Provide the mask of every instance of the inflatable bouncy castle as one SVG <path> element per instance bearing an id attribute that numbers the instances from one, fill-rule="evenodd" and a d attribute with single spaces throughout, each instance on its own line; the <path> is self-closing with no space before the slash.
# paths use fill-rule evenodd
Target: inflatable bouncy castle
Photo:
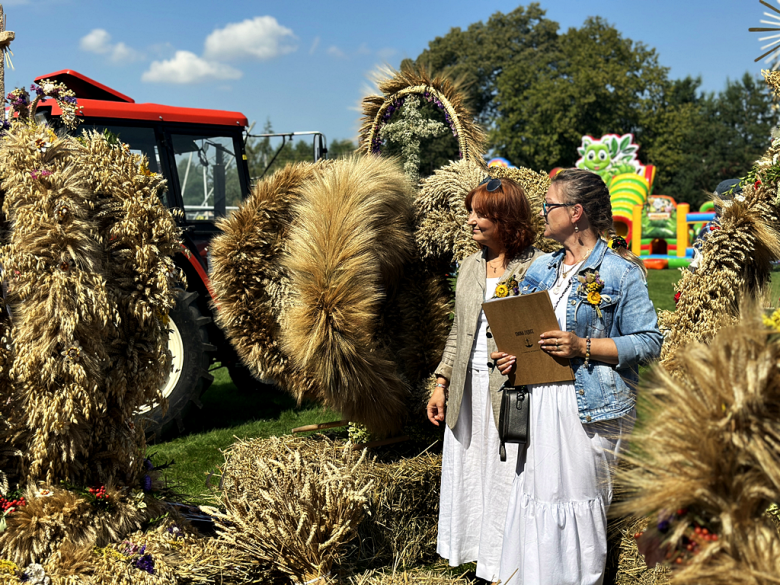
<path id="1" fill-rule="evenodd" d="M 582 137 L 582 142 L 578 150 L 580 157 L 574 166 L 599 174 L 604 180 L 610 191 L 614 225 L 616 233 L 625 238 L 634 253 L 642 258 L 647 268 L 656 269 L 686 266 L 691 262 L 694 253 L 689 243 L 704 224 L 715 217 L 711 210 L 703 208 L 697 213 L 690 213 L 688 204 L 678 204 L 671 196 L 652 193 L 656 170 L 653 165 L 642 165 L 637 158 L 638 147 L 631 133 L 623 135 L 607 134 L 598 139 L 588 135 Z M 549 175 L 554 176 L 561 168 L 556 168 Z"/>

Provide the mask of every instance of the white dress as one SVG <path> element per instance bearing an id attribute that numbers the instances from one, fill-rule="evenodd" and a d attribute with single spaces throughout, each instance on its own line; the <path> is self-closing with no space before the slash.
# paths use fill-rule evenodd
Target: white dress
<path id="1" fill-rule="evenodd" d="M 633 425 L 633 416 L 592 424 L 581 424 L 573 382 L 529 386 L 530 409 L 529 442 L 526 451 L 518 458 L 516 475 L 510 497 L 504 535 L 500 569 L 500 581 L 509 585 L 596 585 L 602 583 L 607 551 L 607 510 L 612 498 L 611 473 L 624 436 L 628 436 Z M 561 330 L 566 330 L 566 301 L 570 289 L 565 282 L 557 294 L 549 290 Z M 571 271 L 571 277 L 576 278 L 576 268 Z M 576 281 L 569 286 L 579 286 Z"/>
<path id="2" fill-rule="evenodd" d="M 454 431 L 445 426 L 444 437 L 437 547 L 437 553 L 448 560 L 451 566 L 477 561 L 477 577 L 492 581 L 497 578 L 502 545 L 503 532 L 509 496 L 515 473 L 514 462 L 517 456 L 517 445 L 507 444 L 507 462 L 501 462 L 499 458 L 499 441 L 489 396 L 489 378 L 485 315 L 481 313 L 471 357 L 458 420 Z M 499 279 L 487 278 L 486 299 L 492 297 Z"/>

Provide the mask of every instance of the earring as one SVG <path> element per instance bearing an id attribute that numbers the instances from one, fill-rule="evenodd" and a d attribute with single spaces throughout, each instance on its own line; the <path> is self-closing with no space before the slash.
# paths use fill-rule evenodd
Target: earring
<path id="1" fill-rule="evenodd" d="M 579 231 L 579 229 L 576 223 L 575 225 L 575 233 Z"/>

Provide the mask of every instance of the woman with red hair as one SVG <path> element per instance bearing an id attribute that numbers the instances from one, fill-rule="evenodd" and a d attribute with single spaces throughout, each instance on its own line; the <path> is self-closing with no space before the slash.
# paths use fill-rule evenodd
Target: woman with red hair
<path id="1" fill-rule="evenodd" d="M 480 305 L 497 294 L 502 297 L 508 282 L 522 282 L 526 269 L 541 252 L 532 246 L 536 235 L 531 219 L 530 207 L 522 188 L 511 179 L 487 179 L 467 195 L 465 203 L 473 239 L 481 246 L 481 250 L 464 260 L 460 265 L 457 279 L 454 321 L 438 368 L 436 388 L 427 406 L 429 420 L 436 426 L 446 421 L 444 442 L 437 552 L 453 566 L 476 561 L 478 577 L 494 582 L 498 575 L 507 505 L 514 475 L 514 465 L 499 461 L 498 415 L 503 377 L 490 361 L 490 353 L 497 350 Z M 516 459 L 517 445 L 507 444 L 507 462 Z"/>

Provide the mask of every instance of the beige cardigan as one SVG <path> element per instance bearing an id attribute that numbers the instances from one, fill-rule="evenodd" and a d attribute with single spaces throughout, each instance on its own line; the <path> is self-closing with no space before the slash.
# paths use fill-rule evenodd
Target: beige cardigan
<path id="1" fill-rule="evenodd" d="M 436 370 L 436 375 L 449 379 L 449 395 L 446 414 L 446 423 L 453 430 L 458 420 L 465 385 L 468 366 L 485 295 L 486 277 L 486 248 L 465 259 L 460 265 L 456 287 L 455 315 L 451 330 L 446 343 L 441 361 Z M 523 276 L 533 260 L 544 253 L 532 247 L 528 247 L 509 263 L 501 281 L 513 274 L 519 283 Z M 506 379 L 496 368 L 491 368 L 489 379 L 490 393 L 495 424 L 498 425 L 500 402 L 499 390 Z M 497 350 L 493 339 L 490 335 L 487 340 L 488 354 Z"/>

